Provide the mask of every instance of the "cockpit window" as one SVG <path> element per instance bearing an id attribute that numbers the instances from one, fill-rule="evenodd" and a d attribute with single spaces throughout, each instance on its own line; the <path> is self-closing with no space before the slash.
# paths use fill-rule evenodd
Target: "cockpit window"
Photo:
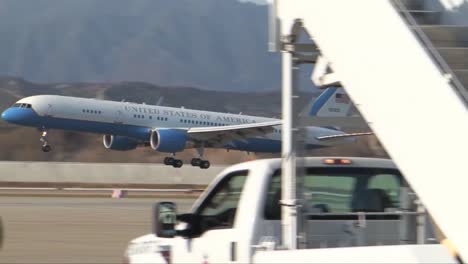
<path id="1" fill-rule="evenodd" d="M 11 107 L 18 108 L 32 108 L 32 105 L 30 104 L 20 103 L 16 103 Z"/>

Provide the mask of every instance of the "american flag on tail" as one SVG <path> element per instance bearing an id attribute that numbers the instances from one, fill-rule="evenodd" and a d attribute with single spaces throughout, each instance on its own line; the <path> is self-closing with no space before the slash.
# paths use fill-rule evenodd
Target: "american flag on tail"
<path id="1" fill-rule="evenodd" d="M 349 96 L 348 98 L 347 94 L 337 93 L 335 95 L 335 103 L 339 103 L 348 104 L 350 101 Z"/>

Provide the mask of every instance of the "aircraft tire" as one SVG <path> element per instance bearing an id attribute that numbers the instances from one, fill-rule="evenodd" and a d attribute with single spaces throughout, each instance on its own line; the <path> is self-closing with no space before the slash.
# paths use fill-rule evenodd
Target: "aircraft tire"
<path id="1" fill-rule="evenodd" d="M 200 162 L 200 166 L 198 166 L 202 169 L 208 169 L 210 166 L 210 162 L 208 160 L 204 160 Z"/>
<path id="2" fill-rule="evenodd" d="M 42 151 L 45 152 L 50 152 L 52 149 L 50 145 L 45 145 L 43 146 L 42 147 Z"/>
<path id="3" fill-rule="evenodd" d="M 172 164 L 173 167 L 175 168 L 179 168 L 183 166 L 183 164 L 182 160 L 179 160 L 175 159 Z"/>
<path id="4" fill-rule="evenodd" d="M 167 165 L 173 165 L 175 160 L 175 159 L 171 157 L 168 157 L 164 158 L 164 164 Z"/>
<path id="5" fill-rule="evenodd" d="M 202 160 L 198 158 L 193 158 L 191 161 L 191 165 L 197 167 L 199 167 Z"/>

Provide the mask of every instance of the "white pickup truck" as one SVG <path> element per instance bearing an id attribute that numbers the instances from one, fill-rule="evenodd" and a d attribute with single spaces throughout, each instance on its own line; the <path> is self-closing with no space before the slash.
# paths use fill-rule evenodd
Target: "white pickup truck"
<path id="1" fill-rule="evenodd" d="M 289 262 L 328 263 L 457 263 L 448 250 L 438 242 L 426 213 L 392 161 L 386 159 L 319 157 L 300 160 L 304 164 L 301 188 L 301 200 L 302 230 L 298 250 L 289 250 L 282 248 L 281 215 L 281 159 L 273 159 L 253 161 L 231 166 L 219 174 L 196 201 L 188 214 L 176 215 L 176 204 L 169 202 L 156 203 L 154 210 L 153 233 L 132 240 L 125 252 L 124 263 L 285 263 Z"/>

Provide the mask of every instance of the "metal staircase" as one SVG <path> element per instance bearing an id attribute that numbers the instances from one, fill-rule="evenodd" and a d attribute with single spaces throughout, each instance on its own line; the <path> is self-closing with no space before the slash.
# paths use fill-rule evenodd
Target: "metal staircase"
<path id="1" fill-rule="evenodd" d="M 467 4 L 463 1 L 383 0 L 272 0 L 270 16 L 270 50 L 283 52 L 283 102 L 284 126 L 283 131 L 284 183 L 288 180 L 295 185 L 295 173 L 291 164 L 295 163 L 294 143 L 295 121 L 291 121 L 291 109 L 294 105 L 295 79 L 302 56 L 295 41 L 298 32 L 303 29 L 310 35 L 316 50 L 306 61 L 315 64 L 312 79 L 316 85 L 325 87 L 339 83 L 345 90 L 389 154 L 399 167 L 412 187 L 416 192 L 445 236 L 450 239 L 464 259 L 468 259 L 468 214 L 464 213 L 462 198 L 468 185 L 466 163 L 466 154 L 468 150 L 468 8 L 458 9 L 466 23 L 449 23 L 452 10 L 446 5 Z M 285 225 L 285 244 L 294 246 L 295 232 L 288 232 L 294 228 L 295 213 L 292 207 L 284 209 L 290 223 Z M 281 198 L 286 201 L 295 201 L 294 189 Z"/>
<path id="2" fill-rule="evenodd" d="M 468 26 L 452 24 L 448 25 L 440 21 L 443 14 L 444 10 L 431 10 L 427 5 L 428 1 L 422 0 L 392 0 L 393 4 L 425 48 L 448 78 L 452 79 L 452 84 L 458 91 L 465 101 L 468 101 Z"/>

